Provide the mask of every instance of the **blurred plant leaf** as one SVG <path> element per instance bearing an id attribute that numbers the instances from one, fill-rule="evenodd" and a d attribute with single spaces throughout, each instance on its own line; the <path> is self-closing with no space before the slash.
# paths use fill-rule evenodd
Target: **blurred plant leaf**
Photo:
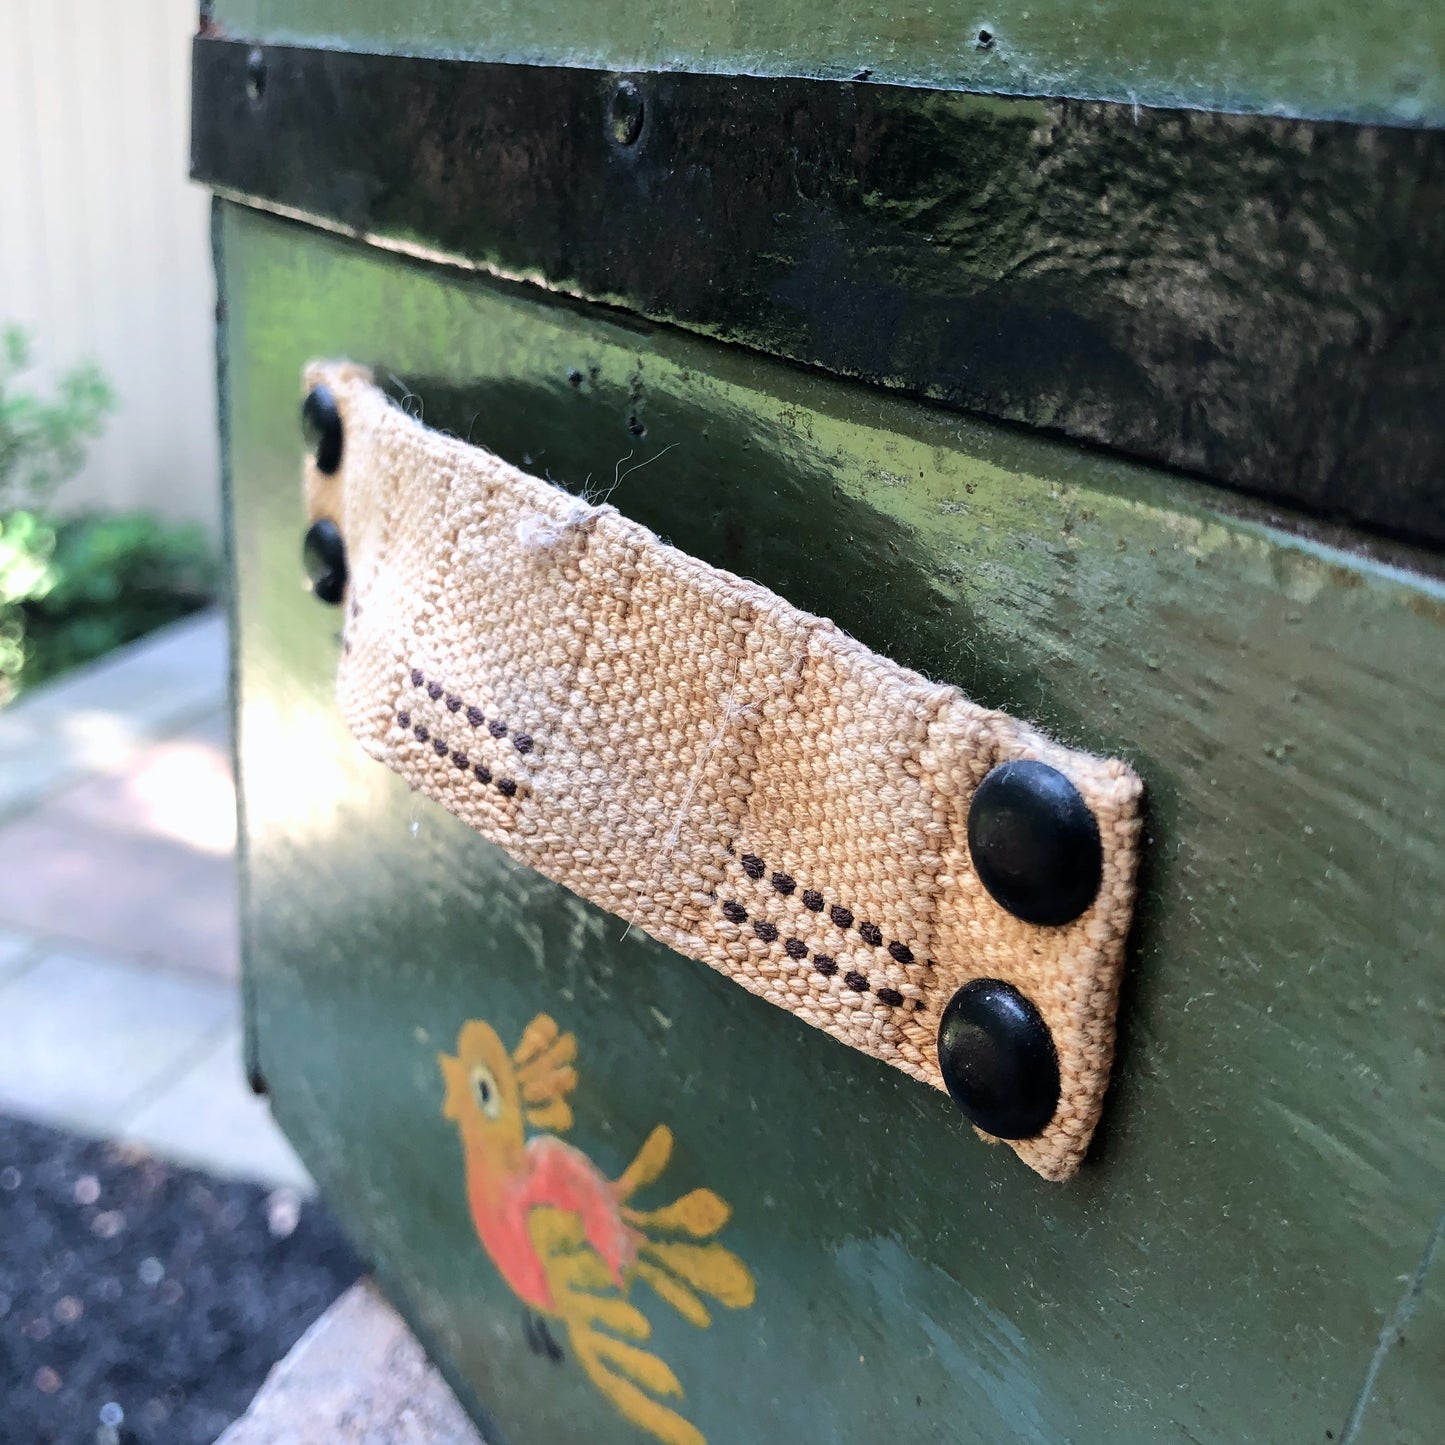
<path id="1" fill-rule="evenodd" d="M 77 471 L 85 458 L 86 443 L 98 436 L 115 403 L 114 392 L 95 365 L 80 365 L 61 376 L 50 399 L 18 385 L 19 378 L 33 366 L 33 353 L 28 334 L 12 324 L 0 336 L 0 513 L 45 505 L 60 485 Z"/>

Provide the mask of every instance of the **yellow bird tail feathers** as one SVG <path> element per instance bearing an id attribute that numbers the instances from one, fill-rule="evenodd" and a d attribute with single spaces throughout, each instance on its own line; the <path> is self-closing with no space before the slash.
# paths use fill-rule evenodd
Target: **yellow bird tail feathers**
<path id="1" fill-rule="evenodd" d="M 683 1390 L 671 1367 L 641 1345 L 651 1336 L 651 1323 L 627 1296 L 634 1280 L 644 1281 L 655 1295 L 690 1323 L 704 1329 L 712 1322 L 706 1298 L 732 1309 L 752 1304 L 756 1285 L 742 1260 L 714 1239 L 730 1219 L 730 1208 L 712 1189 L 698 1188 L 652 1211 L 635 1209 L 626 1202 L 662 1176 L 674 1148 L 671 1131 L 659 1124 L 648 1137 L 629 1166 L 612 1186 L 624 1222 L 636 1235 L 638 1253 L 624 1275 L 627 1292 L 619 1295 L 609 1268 L 587 1240 L 579 1215 L 549 1207 L 535 1209 L 527 1220 L 533 1243 L 544 1262 L 557 1317 L 565 1326 L 573 1355 L 592 1383 L 622 1415 L 664 1445 L 707 1445 L 700 1431 L 666 1402 L 682 1400 Z M 544 1058 L 556 1042 L 549 1036 L 538 1047 L 536 1058 Z"/>
<path id="2" fill-rule="evenodd" d="M 624 1205 L 637 1192 L 655 1182 L 664 1171 L 670 1159 L 673 1145 L 673 1136 L 667 1126 L 659 1124 L 653 1128 L 633 1160 L 614 1183 L 612 1189 L 617 1200 Z"/>
<path id="3" fill-rule="evenodd" d="M 644 1211 L 627 1206 L 625 1200 L 660 1177 L 672 1153 L 672 1135 L 664 1125 L 655 1128 L 614 1188 L 623 1205 L 622 1218 L 639 1233 L 638 1257 L 630 1272 L 647 1283 L 663 1301 L 700 1329 L 711 1324 L 711 1315 L 701 1296 L 708 1296 L 728 1308 L 746 1308 L 753 1303 L 756 1288 L 751 1274 L 739 1258 L 720 1243 L 690 1243 L 711 1239 L 724 1228 L 731 1216 L 731 1208 L 710 1188 L 697 1188 L 661 1208 Z"/>
<path id="4" fill-rule="evenodd" d="M 711 1314 L 703 1300 L 703 1295 L 730 1309 L 748 1308 L 755 1299 L 755 1283 L 749 1270 L 733 1252 L 719 1243 L 698 1244 L 661 1241 L 645 1238 L 631 1271 L 688 1321 L 702 1329 L 711 1325 Z"/>
<path id="5" fill-rule="evenodd" d="M 594 1385 L 624 1417 L 666 1445 L 706 1445 L 705 1437 L 693 1424 L 654 1396 L 682 1397 L 682 1388 L 670 1368 L 655 1355 L 593 1331 L 570 1330 L 569 1335 L 576 1358 Z"/>
<path id="6" fill-rule="evenodd" d="M 651 1325 L 639 1309 L 617 1294 L 606 1265 L 586 1241 L 581 1221 L 576 1214 L 551 1208 L 534 1209 L 527 1222 L 534 1244 L 544 1259 L 554 1302 L 554 1313 L 565 1327 L 572 1352 L 591 1382 L 624 1417 L 653 1436 L 662 1445 L 707 1445 L 700 1431 L 661 1399 L 682 1399 L 683 1389 L 672 1369 L 662 1360 L 636 1343 L 650 1338 Z"/>

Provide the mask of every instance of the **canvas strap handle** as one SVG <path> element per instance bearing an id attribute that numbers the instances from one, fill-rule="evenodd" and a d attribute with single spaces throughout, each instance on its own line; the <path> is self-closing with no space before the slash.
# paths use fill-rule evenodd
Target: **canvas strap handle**
<path id="1" fill-rule="evenodd" d="M 1045 1178 L 1064 1179 L 1078 1167 L 1100 1114 L 1112 1054 L 1118 986 L 1134 892 L 1141 784 L 1128 766 L 1062 748 L 1020 722 L 891 662 L 775 594 L 675 550 L 609 507 L 594 507 L 479 448 L 427 429 L 393 405 L 360 367 L 316 363 L 306 370 L 306 388 L 325 388 L 345 439 L 331 471 L 306 463 L 307 512 L 340 528 L 350 565 L 337 696 L 346 722 L 366 751 L 523 863 L 844 1042 L 935 1087 L 942 1087 L 938 1035 L 947 1004 L 970 981 L 997 980 L 1018 991 L 1042 1017 L 1058 1061 L 1058 1105 L 1040 1132 L 1008 1142 Z M 1097 830 L 1097 885 L 1076 918 L 1042 926 L 1002 902 L 969 850 L 970 812 L 981 784 L 1005 762 L 1039 763 L 1081 799 Z"/>

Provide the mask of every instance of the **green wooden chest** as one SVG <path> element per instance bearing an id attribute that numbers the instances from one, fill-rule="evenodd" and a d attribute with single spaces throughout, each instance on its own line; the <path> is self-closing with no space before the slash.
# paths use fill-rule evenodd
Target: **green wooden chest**
<path id="1" fill-rule="evenodd" d="M 251 1071 L 333 1207 L 494 1444 L 911 1440 L 923 1445 L 1296 1442 L 1435 1445 L 1445 1434 L 1445 1071 L 1442 1067 L 1445 645 L 1445 23 L 1428 7 L 1196 5 L 821 7 L 814 2 L 598 5 L 215 0 L 195 45 L 195 175 L 214 189 L 243 836 L 245 982 Z M 413 415 L 636 519 L 691 555 L 762 583 L 886 655 L 1089 751 L 1130 760 L 1149 790 L 1142 873 L 1106 1113 L 1081 1173 L 1054 1185 L 976 1139 L 948 1098 L 838 1043 L 517 864 L 361 752 L 335 706 L 340 617 L 303 586 L 299 376 L 314 356 L 362 361 Z M 538 1014 L 576 1038 L 569 1144 L 614 1180 L 661 1123 L 674 1141 L 654 1202 L 725 1200 L 729 1273 L 699 1257 L 673 1260 L 714 1287 L 712 1303 L 637 1292 L 630 1367 L 664 1411 L 650 1415 L 599 1390 L 570 1337 L 529 1310 L 477 1237 L 441 1056 L 479 1019 L 519 1061 L 547 1047 Z"/>

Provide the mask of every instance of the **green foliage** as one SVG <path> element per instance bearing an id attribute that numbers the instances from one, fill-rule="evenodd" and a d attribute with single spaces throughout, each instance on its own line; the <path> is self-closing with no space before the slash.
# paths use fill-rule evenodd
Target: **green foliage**
<path id="1" fill-rule="evenodd" d="M 25 664 L 25 604 L 44 597 L 53 583 L 51 563 L 55 540 L 54 532 L 39 518 L 30 513 L 18 512 L 0 519 L 0 704 L 4 703 L 14 691 Z"/>
<path id="2" fill-rule="evenodd" d="M 0 702 L 67 668 L 92 659 L 209 603 L 218 584 L 217 565 L 205 535 L 198 528 L 170 525 L 147 514 L 91 515 L 60 519 L 43 510 L 57 487 L 80 467 L 88 441 L 98 435 L 114 401 L 110 389 L 95 367 L 76 368 L 61 379 L 51 400 L 17 389 L 14 379 L 30 366 L 31 356 L 25 334 L 11 327 L 0 338 Z"/>
<path id="3" fill-rule="evenodd" d="M 19 327 L 10 326 L 0 336 L 0 513 L 45 505 L 61 483 L 77 471 L 84 458 L 86 442 L 99 435 L 105 419 L 114 406 L 114 394 L 97 368 L 89 365 L 75 368 L 59 379 L 55 397 L 49 400 L 16 388 L 15 379 L 33 365 L 29 339 Z"/>
<path id="4" fill-rule="evenodd" d="M 18 683 L 26 687 L 94 658 L 209 604 L 217 594 L 218 568 L 207 538 L 198 527 L 170 525 L 146 513 L 76 517 L 51 524 L 52 545 L 45 586 L 23 604 L 25 655 Z"/>

